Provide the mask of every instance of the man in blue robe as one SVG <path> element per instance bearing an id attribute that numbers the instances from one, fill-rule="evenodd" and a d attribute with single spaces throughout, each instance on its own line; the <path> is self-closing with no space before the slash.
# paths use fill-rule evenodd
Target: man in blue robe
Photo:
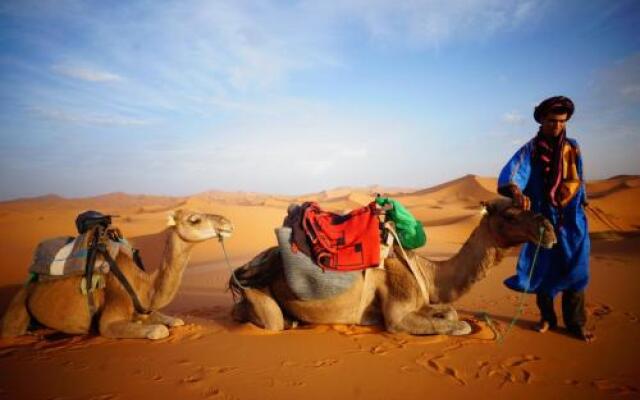
<path id="1" fill-rule="evenodd" d="M 540 249 L 532 275 L 530 275 L 536 244 L 530 243 L 523 245 L 518 261 L 515 275 L 505 280 L 505 285 L 513 290 L 536 293 L 536 302 L 541 314 L 541 320 L 535 329 L 541 332 L 557 328 L 557 318 L 554 309 L 554 297 L 562 291 L 562 312 L 564 323 L 569 333 L 588 342 L 594 339 L 594 334 L 586 329 L 585 296 L 584 292 L 589 280 L 589 261 L 590 243 L 585 212 L 586 195 L 581 154 L 576 140 L 566 137 L 566 125 L 574 111 L 574 103 L 566 97 L 558 96 L 544 100 L 534 109 L 534 119 L 541 125 L 537 135 L 518 150 L 501 171 L 498 181 L 498 192 L 513 199 L 519 206 L 543 214 L 553 225 L 559 242 L 551 249 Z"/>

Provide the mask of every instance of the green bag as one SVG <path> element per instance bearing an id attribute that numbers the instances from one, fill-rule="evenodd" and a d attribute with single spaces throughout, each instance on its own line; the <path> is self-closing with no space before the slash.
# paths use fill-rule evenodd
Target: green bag
<path id="1" fill-rule="evenodd" d="M 391 203 L 392 209 L 386 213 L 388 219 L 394 222 L 400 243 L 404 249 L 415 249 L 424 245 L 427 239 L 422 223 L 415 218 L 401 203 L 394 199 L 382 197 L 377 197 L 375 201 L 381 207 Z"/>

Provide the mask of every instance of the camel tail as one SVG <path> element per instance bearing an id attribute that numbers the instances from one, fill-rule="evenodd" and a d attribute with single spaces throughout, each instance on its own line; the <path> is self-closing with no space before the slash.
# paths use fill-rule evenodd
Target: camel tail
<path id="1" fill-rule="evenodd" d="M 0 337 L 14 337 L 26 334 L 31 318 L 27 308 L 27 300 L 29 291 L 27 286 L 23 286 L 13 298 L 6 312 L 0 321 Z"/>
<path id="2" fill-rule="evenodd" d="M 281 271 L 282 266 L 280 260 L 280 253 L 278 247 L 272 247 L 256 255 L 252 260 L 240 267 L 235 269 L 232 273 L 228 285 L 235 299 L 245 300 L 246 296 L 244 289 L 249 288 L 262 288 L 268 286 Z"/>

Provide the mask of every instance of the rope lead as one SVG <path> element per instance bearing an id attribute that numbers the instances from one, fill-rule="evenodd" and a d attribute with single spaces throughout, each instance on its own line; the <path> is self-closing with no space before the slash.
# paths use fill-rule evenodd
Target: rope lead
<path id="1" fill-rule="evenodd" d="M 485 321 L 497 337 L 497 341 L 500 345 L 504 342 L 505 338 L 522 314 L 524 309 L 524 296 L 528 293 L 532 277 L 539 252 L 542 243 L 542 239 L 545 231 L 545 229 L 542 225 L 539 230 L 539 237 L 528 277 L 524 291 L 520 295 L 519 304 L 516 313 L 506 330 L 504 334 L 501 333 L 497 330 L 490 317 L 486 312 L 483 313 L 483 317 Z"/>
<path id="2" fill-rule="evenodd" d="M 218 240 L 221 245 L 227 266 L 229 270 L 231 276 L 233 280 L 240 288 L 245 289 L 246 289 L 246 287 L 240 283 L 238 279 L 235 274 L 235 272 L 232 267 L 229 261 L 228 255 L 226 249 L 224 245 L 224 240 L 223 236 L 219 236 Z"/>

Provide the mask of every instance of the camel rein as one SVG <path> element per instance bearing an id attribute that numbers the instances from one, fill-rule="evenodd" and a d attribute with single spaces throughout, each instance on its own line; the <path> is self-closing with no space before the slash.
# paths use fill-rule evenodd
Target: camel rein
<path id="1" fill-rule="evenodd" d="M 539 236 L 535 252 L 533 257 L 529 274 L 525 287 L 521 294 L 518 302 L 519 304 L 515 314 L 509 325 L 503 334 L 499 332 L 493 323 L 487 312 L 483 312 L 483 317 L 488 326 L 489 326 L 496 336 L 498 343 L 500 344 L 504 343 L 505 338 L 522 314 L 524 309 L 525 295 L 528 293 L 532 277 L 537 259 L 542 243 L 543 236 L 545 231 L 545 227 L 540 227 L 539 232 Z"/>
<path id="2" fill-rule="evenodd" d="M 222 235 L 218 235 L 218 240 L 222 248 L 224 256 L 225 256 L 225 261 L 229 270 L 231 276 L 233 280 L 240 288 L 245 289 L 247 289 L 240 282 L 236 276 L 232 266 L 231 267 L 226 249 L 224 245 L 224 238 Z"/>

